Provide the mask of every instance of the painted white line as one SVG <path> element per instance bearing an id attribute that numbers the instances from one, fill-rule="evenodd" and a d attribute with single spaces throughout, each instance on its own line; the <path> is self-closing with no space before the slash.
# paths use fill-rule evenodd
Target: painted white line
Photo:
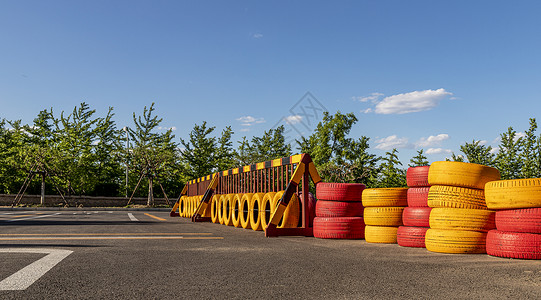
<path id="1" fill-rule="evenodd" d="M 128 217 L 129 217 L 131 221 L 137 221 L 139 220 L 135 217 L 134 217 L 132 213 L 128 213 Z"/>
<path id="2" fill-rule="evenodd" d="M 11 222 L 27 220 L 34 219 L 43 218 L 47 217 L 62 214 L 60 213 L 53 213 L 55 214 L 47 215 L 43 215 L 32 217 L 25 218 L 15 219 L 6 220 L 5 222 Z"/>
<path id="3" fill-rule="evenodd" d="M 73 252 L 69 250 L 43 249 L 37 248 L 9 248 L 5 249 L 0 249 L 0 252 L 5 253 L 44 253 L 48 255 L 34 262 L 8 277 L 1 281 L 0 282 L 0 290 L 25 290 L 62 260 Z"/>

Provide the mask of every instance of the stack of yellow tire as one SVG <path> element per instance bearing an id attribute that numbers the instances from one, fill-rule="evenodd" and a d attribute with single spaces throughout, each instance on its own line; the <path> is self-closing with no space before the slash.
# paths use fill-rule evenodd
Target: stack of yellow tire
<path id="1" fill-rule="evenodd" d="M 365 237 L 366 242 L 373 243 L 397 244 L 397 233 L 399 226 L 403 225 L 402 220 L 402 216 L 404 209 L 407 205 L 407 188 L 373 188 L 364 190 L 362 196 L 362 203 L 364 207 Z"/>
<path id="2" fill-rule="evenodd" d="M 210 204 L 209 214 L 213 223 L 218 223 L 224 225 L 247 229 L 251 229 L 255 231 L 262 231 L 266 227 L 282 196 L 284 191 L 279 192 L 259 193 L 240 193 L 220 194 L 214 195 Z M 297 227 L 299 219 L 300 207 L 298 197 L 294 194 L 289 203 L 279 224 L 278 228 L 290 228 Z"/>
<path id="3" fill-rule="evenodd" d="M 431 186 L 428 195 L 428 205 L 433 208 L 431 212 L 429 221 L 430 229 L 426 231 L 425 241 L 426 249 L 433 252 L 448 253 L 486 253 L 486 239 L 488 231 L 495 228 L 494 211 L 488 210 L 484 195 L 485 183 L 500 179 L 500 175 L 497 169 L 483 165 L 461 162 L 439 161 L 432 164 L 429 169 L 428 182 Z"/>
<path id="4" fill-rule="evenodd" d="M 489 182 L 485 185 L 486 201 L 488 208 L 497 210 L 495 219 L 496 225 L 496 230 L 492 230 L 488 232 L 486 243 L 487 254 L 494 256 L 503 257 L 525 259 L 541 259 L 541 179 L 538 178 L 534 179 L 526 179 L 506 180 Z"/>
<path id="5" fill-rule="evenodd" d="M 179 200 L 179 213 L 180 217 L 191 218 L 194 214 L 203 196 L 201 195 L 197 195 L 195 196 L 182 196 Z M 210 217 L 210 209 L 208 209 L 204 212 L 203 216 L 206 217 Z"/>
<path id="6" fill-rule="evenodd" d="M 428 207 L 428 195 L 429 189 L 428 178 L 429 166 L 420 166 L 418 167 L 412 167 L 408 168 L 406 176 L 407 184 L 409 188 L 407 192 L 407 202 L 408 206 L 404 209 L 402 217 L 403 225 L 398 228 L 397 237 L 397 244 L 404 247 L 412 247 L 425 248 L 425 236 L 426 232 L 429 228 L 429 217 L 432 208 Z"/>

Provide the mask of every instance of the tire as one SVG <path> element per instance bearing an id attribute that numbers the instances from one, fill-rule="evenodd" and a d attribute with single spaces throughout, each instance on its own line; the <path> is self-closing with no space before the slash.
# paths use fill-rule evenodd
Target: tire
<path id="1" fill-rule="evenodd" d="M 526 233 L 506 232 L 497 230 L 492 230 L 488 232 L 486 243 L 486 250 L 488 255 L 507 258 L 530 259 L 534 259 L 538 260 L 541 259 L 541 235 L 538 234 Z"/>
<path id="2" fill-rule="evenodd" d="M 428 177 L 428 183 L 431 185 L 442 185 L 462 187 L 477 189 L 484 189 L 486 183 L 492 181 L 501 179 L 498 169 L 478 164 L 461 162 L 441 161 L 436 161 L 430 167 Z"/>
<path id="3" fill-rule="evenodd" d="M 231 216 L 232 226 L 237 227 L 241 227 L 240 218 L 241 201 L 242 199 L 243 194 L 235 194 L 233 198 L 233 200 L 231 208 Z"/>
<path id="4" fill-rule="evenodd" d="M 407 192 L 407 205 L 410 207 L 428 207 L 428 195 L 430 187 L 412 187 L 414 188 L 409 188 Z"/>
<path id="5" fill-rule="evenodd" d="M 504 210 L 495 212 L 495 221 L 496 229 L 500 231 L 516 232 L 523 233 L 530 233 L 541 234 L 541 208 L 527 208 L 525 209 Z"/>
<path id="6" fill-rule="evenodd" d="M 250 227 L 255 231 L 259 231 L 263 230 L 263 228 L 261 224 L 261 216 L 260 209 L 262 206 L 263 198 L 265 194 L 263 193 L 254 193 L 251 199 L 251 203 L 250 207 L 251 207 L 249 218 L 250 222 Z"/>
<path id="7" fill-rule="evenodd" d="M 316 186 L 316 196 L 318 200 L 335 201 L 362 201 L 362 196 L 363 190 L 367 187 L 363 184 L 357 183 L 331 183 L 319 182 Z"/>
<path id="8" fill-rule="evenodd" d="M 421 166 L 417 167 L 412 167 L 408 168 L 406 175 L 406 179 L 408 187 L 425 187 L 429 186 L 428 179 L 429 166 Z"/>
<path id="9" fill-rule="evenodd" d="M 299 201 L 297 195 L 293 194 L 283 215 L 277 227 L 278 228 L 294 228 L 298 227 L 300 210 Z M 272 204 L 272 208 L 276 208 L 279 200 L 280 200 L 284 193 L 284 191 L 278 191 L 274 196 Z"/>
<path id="10" fill-rule="evenodd" d="M 484 191 L 475 189 L 447 186 L 440 186 L 436 185 L 430 187 L 428 198 L 428 206 L 435 208 L 442 207 L 457 208 L 480 209 L 487 209 L 484 196 Z"/>
<path id="11" fill-rule="evenodd" d="M 404 226 L 417 227 L 429 227 L 429 223 L 430 213 L 433 208 L 427 207 L 406 207 L 403 212 L 402 217 L 402 221 Z"/>
<path id="12" fill-rule="evenodd" d="M 485 194 L 487 207 L 491 209 L 507 209 L 530 208 L 541 207 L 541 178 L 536 178 L 534 179 L 525 179 L 505 180 L 489 182 L 485 186 Z"/>
<path id="13" fill-rule="evenodd" d="M 222 202 L 222 209 L 223 225 L 229 226 L 233 226 L 232 218 L 232 214 L 233 204 L 235 194 L 227 194 L 225 198 L 225 201 Z"/>
<path id="14" fill-rule="evenodd" d="M 430 214 L 430 228 L 437 229 L 460 230 L 466 230 L 487 232 L 488 231 L 496 228 L 495 223 L 495 213 L 489 210 L 471 209 L 445 208 L 433 208 Z"/>
<path id="15" fill-rule="evenodd" d="M 402 215 L 405 207 L 368 207 L 364 209 L 364 220 L 366 225 L 375 226 L 398 226 L 402 225 Z"/>
<path id="16" fill-rule="evenodd" d="M 219 204 L 217 208 L 218 214 L 218 220 L 219 224 L 224 225 L 225 225 L 224 220 L 225 214 L 224 209 L 225 205 L 224 203 L 228 201 L 228 194 L 221 194 L 220 197 Z"/>
<path id="17" fill-rule="evenodd" d="M 359 217 L 363 215 L 363 209 L 362 202 L 350 202 L 334 201 L 320 200 L 316 202 L 315 213 L 316 217 Z"/>
<path id="18" fill-rule="evenodd" d="M 398 227 L 375 226 L 371 226 L 367 225 L 365 228 L 365 238 L 366 242 L 371 243 L 397 244 L 397 235 Z"/>
<path id="19" fill-rule="evenodd" d="M 363 197 L 362 202 L 364 207 L 392 207 L 407 206 L 407 188 L 373 188 L 371 189 L 367 189 L 363 191 Z"/>
<path id="20" fill-rule="evenodd" d="M 218 208 L 221 204 L 221 202 L 222 196 L 217 194 L 213 196 L 210 206 L 211 215 L 211 219 L 212 223 L 219 223 Z"/>
<path id="21" fill-rule="evenodd" d="M 456 254 L 466 253 L 475 254 L 479 254 L 486 253 L 486 232 L 456 230 L 434 229 L 432 228 L 426 231 L 425 240 L 426 249 L 433 252 Z"/>
<path id="22" fill-rule="evenodd" d="M 240 221 L 240 227 L 244 228 L 245 229 L 251 228 L 250 223 L 250 211 L 253 211 L 252 202 L 252 198 L 254 194 L 255 193 L 245 193 L 247 194 L 243 194 L 240 203 L 239 213 Z"/>
<path id="23" fill-rule="evenodd" d="M 318 238 L 327 239 L 360 239 L 364 238 L 364 234 L 365 226 L 362 217 L 342 217 L 336 218 L 316 217 L 314 220 L 313 233 L 314 237 Z"/>
<path id="24" fill-rule="evenodd" d="M 178 203 L 179 216 L 182 217 L 184 217 L 186 204 L 187 196 L 181 196 Z"/>
<path id="25" fill-rule="evenodd" d="M 264 229 L 266 228 L 275 209 L 275 206 L 272 206 L 274 197 L 276 193 L 274 192 L 269 192 L 264 195 L 264 196 L 262 200 L 260 211 L 260 220 L 262 228 Z"/>
<path id="26" fill-rule="evenodd" d="M 408 247 L 425 248 L 425 237 L 426 231 L 430 228 L 424 227 L 414 227 L 400 226 L 397 231 L 397 241 L 398 245 L 404 247 Z"/>
<path id="27" fill-rule="evenodd" d="M 313 221 L 316 216 L 316 209 L 317 201 L 313 194 L 309 192 L 308 195 L 308 203 L 307 208 L 308 206 L 309 222 L 309 227 L 313 227 Z M 303 200 L 303 196 L 301 192 L 301 197 L 300 195 L 301 200 Z"/>

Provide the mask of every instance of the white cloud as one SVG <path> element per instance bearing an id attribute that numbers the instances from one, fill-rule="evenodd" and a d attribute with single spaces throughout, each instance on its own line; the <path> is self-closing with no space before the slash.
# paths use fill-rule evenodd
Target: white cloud
<path id="1" fill-rule="evenodd" d="M 255 124 L 265 123 L 266 121 L 265 122 L 264 118 L 255 118 L 251 116 L 243 116 L 235 120 L 240 121 L 242 126 L 251 126 Z"/>
<path id="2" fill-rule="evenodd" d="M 526 135 L 525 132 L 517 132 L 514 138 L 515 143 L 519 138 L 523 138 L 527 136 Z"/>
<path id="3" fill-rule="evenodd" d="M 430 136 L 427 138 L 421 138 L 416 144 L 416 146 L 420 148 L 429 147 L 433 146 L 440 145 L 442 141 L 448 140 L 450 138 L 448 134 L 439 134 L 435 136 Z"/>
<path id="4" fill-rule="evenodd" d="M 489 152 L 493 154 L 497 154 L 499 152 L 499 148 L 492 148 Z"/>
<path id="5" fill-rule="evenodd" d="M 375 112 L 378 114 L 404 114 L 429 110 L 437 106 L 441 100 L 448 96 L 452 95 L 452 93 L 448 92 L 445 89 L 441 88 L 436 90 L 432 90 L 416 91 L 408 93 L 393 95 L 385 98 L 376 105 Z"/>
<path id="6" fill-rule="evenodd" d="M 371 108 L 367 108 L 369 109 L 361 110 L 362 113 L 369 113 L 373 112 L 373 109 Z"/>
<path id="7" fill-rule="evenodd" d="M 370 96 L 362 97 L 352 97 L 353 100 L 363 102 L 363 103 L 368 102 L 377 103 L 380 97 L 384 95 L 385 94 L 374 92 L 376 93 L 372 93 Z"/>
<path id="8" fill-rule="evenodd" d="M 264 35 L 260 33 L 256 33 L 252 35 L 253 38 L 258 39 L 262 38 L 263 36 Z"/>
<path id="9" fill-rule="evenodd" d="M 488 141 L 486 140 L 480 140 L 479 143 L 479 145 L 487 145 L 488 143 Z"/>
<path id="10" fill-rule="evenodd" d="M 172 129 L 170 130 L 175 131 L 177 130 L 177 127 L 176 126 L 168 127 L 164 127 L 160 126 L 156 128 L 159 130 L 168 130 Z"/>
<path id="11" fill-rule="evenodd" d="M 449 149 L 437 148 L 430 148 L 425 152 L 428 154 L 444 154 L 442 153 L 449 154 L 453 152 Z"/>
<path id="12" fill-rule="evenodd" d="M 379 144 L 374 148 L 382 150 L 390 150 L 394 148 L 412 148 L 413 146 L 408 140 L 406 137 L 400 138 L 395 135 L 392 135 L 385 138 L 379 139 L 375 142 Z"/>
<path id="13" fill-rule="evenodd" d="M 239 132 L 247 132 L 251 130 L 248 128 L 243 128 L 239 130 L 241 131 Z"/>
<path id="14" fill-rule="evenodd" d="M 303 117 L 299 115 L 289 115 L 291 116 L 284 117 L 284 120 L 287 124 L 292 125 L 297 124 L 303 121 Z"/>

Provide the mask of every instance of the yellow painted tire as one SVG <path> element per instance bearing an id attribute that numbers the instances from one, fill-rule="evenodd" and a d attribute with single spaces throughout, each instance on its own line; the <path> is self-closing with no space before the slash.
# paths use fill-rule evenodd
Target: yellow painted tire
<path id="1" fill-rule="evenodd" d="M 241 227 L 240 218 L 240 212 L 242 203 L 242 198 L 243 194 L 235 194 L 233 200 L 231 210 L 232 208 L 232 215 L 231 217 L 233 226 L 239 228 L 237 227 Z"/>
<path id="2" fill-rule="evenodd" d="M 251 198 L 250 210 L 249 215 L 249 219 L 250 227 L 255 231 L 259 231 L 263 230 L 263 228 L 261 224 L 261 218 L 260 209 L 262 206 L 263 201 L 264 193 L 255 193 Z"/>
<path id="3" fill-rule="evenodd" d="M 426 231 L 425 240 L 426 249 L 433 252 L 457 254 L 466 253 L 475 254 L 486 253 L 486 240 L 487 232 L 459 230 L 433 229 L 432 228 Z"/>
<path id="4" fill-rule="evenodd" d="M 227 226 L 233 226 L 232 217 L 232 211 L 234 195 L 236 194 L 227 194 L 225 198 L 225 201 L 222 202 L 222 210 L 223 224 Z"/>
<path id="5" fill-rule="evenodd" d="M 365 238 L 366 242 L 371 243 L 397 244 L 397 235 L 398 227 L 378 226 L 365 226 Z"/>
<path id="6" fill-rule="evenodd" d="M 180 217 L 184 217 L 184 207 L 187 196 L 181 196 L 178 202 L 178 207 L 179 215 Z"/>
<path id="7" fill-rule="evenodd" d="M 362 194 L 362 203 L 364 207 L 394 207 L 407 206 L 407 188 L 373 188 L 369 189 L 365 189 Z"/>
<path id="8" fill-rule="evenodd" d="M 221 205 L 220 199 L 221 201 L 221 195 L 216 194 L 213 197 L 210 204 L 211 218 L 212 223 L 219 223 L 218 207 Z"/>
<path id="9" fill-rule="evenodd" d="M 186 199 L 185 204 L 184 213 L 183 217 L 187 218 L 188 217 L 190 213 L 190 209 L 192 196 L 190 196 Z"/>
<path id="10" fill-rule="evenodd" d="M 481 231 L 485 232 L 496 228 L 495 223 L 495 212 L 489 210 L 473 209 L 447 208 L 433 208 L 431 211 L 429 220 L 430 228 L 437 229 L 460 230 L 464 230 Z"/>
<path id="11" fill-rule="evenodd" d="M 219 224 L 224 225 L 224 202 L 228 201 L 227 200 L 227 194 L 221 194 L 220 197 L 219 203 L 217 208 L 218 216 L 218 220 Z"/>
<path id="12" fill-rule="evenodd" d="M 293 194 L 283 215 L 283 216 L 278 225 L 277 228 L 294 228 L 298 227 L 300 206 L 298 198 L 296 194 Z M 285 191 L 280 191 L 275 194 L 272 204 L 274 208 L 276 208 L 280 199 L 283 195 Z"/>
<path id="13" fill-rule="evenodd" d="M 187 205 L 185 217 L 187 217 L 187 218 L 193 215 L 190 213 L 192 212 L 193 200 L 194 196 L 193 196 L 189 197 L 189 198 L 187 202 Z"/>
<path id="14" fill-rule="evenodd" d="M 443 185 L 463 187 L 478 189 L 484 189 L 486 183 L 492 181 L 501 179 L 498 169 L 478 164 L 461 162 L 441 161 L 437 161 L 430 165 L 428 176 L 428 181 L 430 185 Z"/>
<path id="15" fill-rule="evenodd" d="M 203 212 L 202 216 L 204 217 L 211 218 L 211 205 L 214 200 L 215 195 L 213 195 L 207 204 L 207 206 Z M 201 195 L 199 201 L 200 202 L 202 201 L 203 195 Z"/>
<path id="16" fill-rule="evenodd" d="M 260 220 L 262 228 L 265 229 L 267 226 L 273 213 L 274 213 L 275 206 L 271 205 L 273 204 L 273 200 L 276 193 L 274 192 L 269 192 L 264 195 L 262 202 L 260 210 Z"/>
<path id="17" fill-rule="evenodd" d="M 485 195 L 488 208 L 493 209 L 507 209 L 530 208 L 534 208 L 541 207 L 541 178 L 535 178 L 533 179 L 525 179 L 505 180 L 489 182 L 485 186 Z"/>
<path id="18" fill-rule="evenodd" d="M 459 187 L 447 186 L 431 186 L 428 195 L 428 206 L 434 208 L 442 207 L 457 208 L 482 209 L 487 209 L 483 190 Z"/>
<path id="19" fill-rule="evenodd" d="M 241 202 L 239 210 L 240 226 L 241 227 L 245 229 L 251 228 L 250 225 L 250 213 L 251 209 L 253 212 L 252 203 L 252 198 L 254 194 L 255 193 L 247 193 L 242 195 Z"/>
<path id="20" fill-rule="evenodd" d="M 363 217 L 366 225 L 377 226 L 399 226 L 403 225 L 402 219 L 402 215 L 405 207 L 365 207 Z"/>

